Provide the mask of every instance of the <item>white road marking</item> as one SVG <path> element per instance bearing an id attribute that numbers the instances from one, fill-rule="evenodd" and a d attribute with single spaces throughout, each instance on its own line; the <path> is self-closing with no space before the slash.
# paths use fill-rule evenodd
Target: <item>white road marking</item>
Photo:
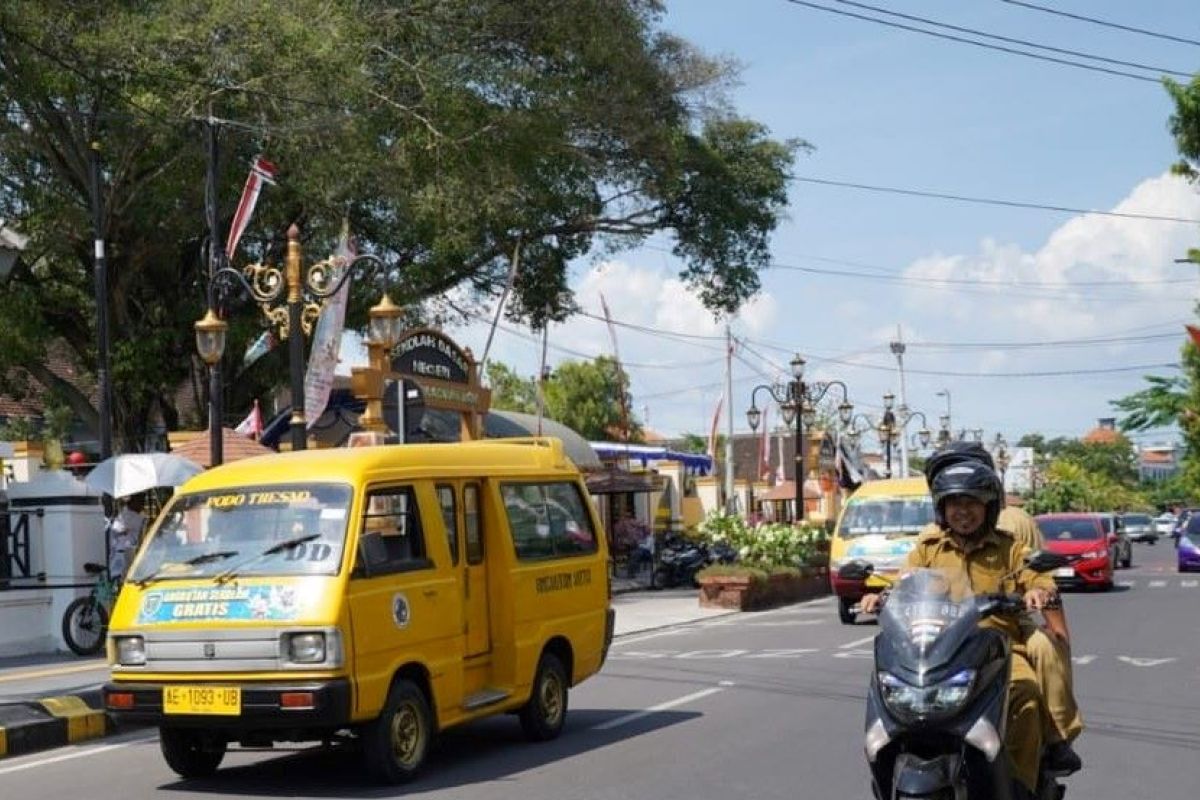
<path id="1" fill-rule="evenodd" d="M 1082 665 L 1091 664 L 1098 656 L 1089 654 L 1090 655 L 1074 656 L 1073 655 L 1072 660 L 1075 664 Z"/>
<path id="2" fill-rule="evenodd" d="M 813 653 L 820 652 L 817 648 L 795 648 L 793 649 L 786 649 L 766 650 L 759 652 L 753 652 L 746 656 L 748 658 L 791 658 Z"/>
<path id="3" fill-rule="evenodd" d="M 640 635 L 632 635 L 628 638 L 623 638 L 615 639 L 612 645 L 614 647 L 643 641 L 664 636 L 677 635 L 685 633 L 686 629 L 677 628 L 673 628 Z"/>
<path id="4" fill-rule="evenodd" d="M 858 646 L 874 640 L 875 636 L 874 634 L 845 644 L 839 645 L 839 649 L 850 649 L 858 647 Z"/>
<path id="5" fill-rule="evenodd" d="M 639 720 L 658 712 L 668 710 L 720 692 L 729 686 L 733 685 L 732 682 L 722 681 L 720 686 L 702 690 L 635 712 L 592 726 L 591 730 L 608 730 L 632 722 Z"/>
<path id="6" fill-rule="evenodd" d="M 735 620 L 727 621 L 723 620 L 708 627 L 722 627 L 726 626 L 742 628 L 756 628 L 806 626 L 825 624 L 826 620 L 816 619 L 797 619 L 793 620 L 761 621 L 748 622 Z"/>
<path id="7" fill-rule="evenodd" d="M 1117 656 L 1117 660 L 1139 667 L 1156 666 L 1178 660 L 1174 657 L 1164 658 L 1153 658 L 1133 657 L 1121 655 L 1123 656 Z"/>
<path id="8" fill-rule="evenodd" d="M 683 652 L 674 657 L 681 659 L 720 659 L 733 658 L 747 654 L 750 651 L 743 649 L 733 649 L 729 650 L 719 649 L 710 649 L 706 650 L 698 650 Z"/>
<path id="9" fill-rule="evenodd" d="M 833 654 L 833 657 L 838 658 L 869 659 L 874 659 L 874 651 L 862 649 L 857 649 L 855 650 L 846 650 Z"/>
<path id="10" fill-rule="evenodd" d="M 1147 584 L 1151 588 L 1161 588 L 1167 586 L 1167 581 L 1163 580 L 1152 580 Z"/>
<path id="11" fill-rule="evenodd" d="M 1200 585 L 1200 581 L 1194 580 L 1181 580 L 1179 585 L 1183 588 L 1195 588 Z"/>
<path id="12" fill-rule="evenodd" d="M 102 745 L 85 746 L 60 754 L 36 759 L 0 768 L 0 775 L 11 773 L 32 768 L 99 754 L 147 741 L 151 741 L 157 737 L 157 732 L 150 736 L 143 736 L 126 741 Z"/>

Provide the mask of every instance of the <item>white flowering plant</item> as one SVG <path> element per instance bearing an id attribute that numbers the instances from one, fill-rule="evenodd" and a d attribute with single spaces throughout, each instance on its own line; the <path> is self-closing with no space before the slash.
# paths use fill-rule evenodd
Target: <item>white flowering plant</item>
<path id="1" fill-rule="evenodd" d="M 736 551 L 739 564 L 748 567 L 769 570 L 784 568 L 801 569 L 814 566 L 821 561 L 823 546 L 828 537 L 823 527 L 811 524 L 764 523 L 749 525 L 742 517 L 714 512 L 708 515 L 698 528 L 699 535 L 710 545 L 721 543 L 727 544 Z"/>

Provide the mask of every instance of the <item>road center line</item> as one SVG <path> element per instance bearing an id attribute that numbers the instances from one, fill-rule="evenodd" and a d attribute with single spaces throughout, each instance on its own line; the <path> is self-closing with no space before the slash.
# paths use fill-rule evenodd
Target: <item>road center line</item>
<path id="1" fill-rule="evenodd" d="M 702 690 L 635 712 L 592 726 L 591 730 L 601 731 L 610 729 L 641 719 L 655 713 L 673 708 L 723 691 L 727 687 L 723 685 Z"/>
<path id="2" fill-rule="evenodd" d="M 65 666 L 33 670 L 19 670 L 0 674 L 0 682 L 22 680 L 100 670 L 107 670 L 108 666 L 105 660 L 94 660 L 89 663 L 81 664 L 74 664 Z"/>
<path id="3" fill-rule="evenodd" d="M 874 640 L 875 636 L 873 633 L 872 635 L 845 644 L 839 645 L 839 649 L 851 649 Z"/>
<path id="4" fill-rule="evenodd" d="M 144 736 L 117 743 L 87 747 L 53 756 L 38 759 L 0 768 L 0 775 L 11 773 L 32 768 L 99 754 L 152 740 L 157 737 L 157 732 L 150 736 Z"/>

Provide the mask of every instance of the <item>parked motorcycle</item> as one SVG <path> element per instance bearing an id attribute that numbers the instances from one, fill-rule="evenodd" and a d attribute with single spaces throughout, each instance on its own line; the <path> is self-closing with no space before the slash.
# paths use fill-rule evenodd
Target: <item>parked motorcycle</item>
<path id="1" fill-rule="evenodd" d="M 731 563 L 736 557 L 736 552 L 727 545 L 715 545 L 711 550 L 702 543 L 693 541 L 677 535 L 672 535 L 667 538 L 659 555 L 659 563 L 655 570 L 654 577 L 655 585 L 665 588 L 672 588 L 683 585 L 698 586 L 696 575 L 702 569 L 715 561 L 722 563 Z"/>
<path id="2" fill-rule="evenodd" d="M 875 666 L 868 690 L 865 747 L 876 799 L 923 798 L 930 800 L 1014 800 L 1029 797 L 1022 786 L 1014 783 L 1004 746 L 1012 654 L 1008 637 L 1000 631 L 979 626 L 986 617 L 1024 613 L 1023 597 L 1004 594 L 971 595 L 967 577 L 944 570 L 917 569 L 894 581 L 879 616 L 881 631 L 875 640 Z M 1066 774 L 1051 772 L 1043 763 L 1035 800 L 1061 800 L 1066 789 L 1057 779 Z M 1026 567 L 1046 573 L 1066 564 L 1065 557 L 1039 550 L 1026 560 Z M 873 571 L 871 565 L 855 560 L 838 570 L 843 580 L 866 580 Z"/>

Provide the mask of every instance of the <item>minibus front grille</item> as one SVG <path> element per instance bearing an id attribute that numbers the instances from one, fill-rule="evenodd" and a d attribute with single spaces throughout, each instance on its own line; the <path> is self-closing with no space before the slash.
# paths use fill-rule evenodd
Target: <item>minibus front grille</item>
<path id="1" fill-rule="evenodd" d="M 255 629 L 239 631 L 144 632 L 146 647 L 146 664 L 142 669 L 149 672 L 204 672 L 275 671 L 287 668 L 280 656 L 280 629 Z"/>

